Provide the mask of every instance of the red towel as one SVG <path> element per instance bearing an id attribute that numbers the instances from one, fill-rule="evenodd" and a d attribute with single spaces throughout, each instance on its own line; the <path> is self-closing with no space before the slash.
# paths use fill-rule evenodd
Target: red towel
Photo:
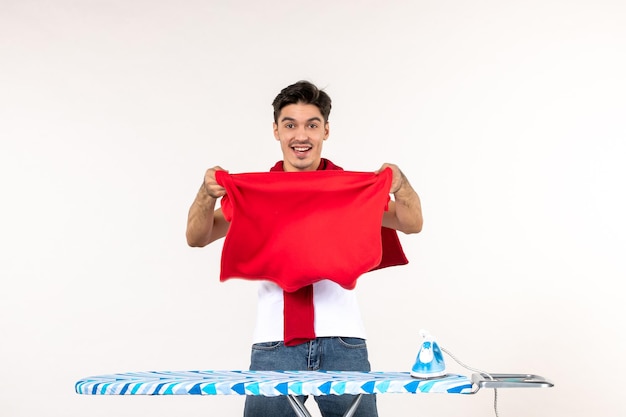
<path id="1" fill-rule="evenodd" d="M 227 191 L 220 204 L 226 219 L 231 223 L 223 245 L 220 279 L 238 278 L 270 280 L 284 289 L 284 341 L 289 347 L 315 338 L 312 284 L 323 279 L 329 279 L 348 289 L 354 288 L 358 277 L 367 271 L 408 263 L 395 230 L 381 227 L 382 214 L 387 208 L 392 173 L 388 168 L 380 174 L 344 171 L 324 158 L 319 170 L 312 172 L 282 172 L 282 161 L 276 164 L 269 173 L 229 174 L 225 171 L 218 171 L 215 178 Z"/>

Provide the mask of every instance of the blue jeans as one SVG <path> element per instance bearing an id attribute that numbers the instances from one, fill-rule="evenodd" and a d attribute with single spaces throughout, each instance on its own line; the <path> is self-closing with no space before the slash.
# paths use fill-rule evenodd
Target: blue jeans
<path id="1" fill-rule="evenodd" d="M 286 347 L 282 341 L 253 344 L 252 349 L 250 370 L 316 370 L 371 371 L 365 340 L 358 338 L 332 337 L 323 337 L 296 346 Z M 244 417 L 291 417 L 296 416 L 286 396 L 273 397 L 253 396 L 247 396 L 244 411 Z M 328 395 L 314 397 L 323 417 L 341 417 L 348 408 L 354 399 L 354 395 Z M 372 394 L 363 395 L 354 417 L 377 417 L 376 396 Z M 306 397 L 302 396 L 301 401 L 306 401 Z"/>

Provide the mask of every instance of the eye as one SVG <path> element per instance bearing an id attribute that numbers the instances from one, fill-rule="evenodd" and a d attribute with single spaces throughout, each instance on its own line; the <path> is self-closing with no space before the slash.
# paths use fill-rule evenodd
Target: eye
<path id="1" fill-rule="evenodd" d="M 314 129 L 315 129 L 319 126 L 317 124 L 313 123 L 312 122 L 309 126 L 309 128 Z"/>
<path id="2" fill-rule="evenodd" d="M 290 129 L 294 128 L 294 124 L 293 123 L 289 123 L 284 126 L 288 129 Z"/>

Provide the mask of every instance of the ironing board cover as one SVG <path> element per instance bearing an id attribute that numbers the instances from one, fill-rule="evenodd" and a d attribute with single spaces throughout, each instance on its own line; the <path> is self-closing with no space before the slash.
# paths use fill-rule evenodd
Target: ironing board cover
<path id="1" fill-rule="evenodd" d="M 412 378 L 408 372 L 364 372 L 342 371 L 269 371 L 205 370 L 203 371 L 164 371 L 134 372 L 88 377 L 78 381 L 75 386 L 76 392 L 80 394 L 93 395 L 258 395 L 271 397 L 285 395 L 309 395 L 320 396 L 325 395 L 403 393 L 441 393 L 470 394 L 474 392 L 471 380 L 462 375 L 451 374 L 437 379 L 421 380 Z"/>

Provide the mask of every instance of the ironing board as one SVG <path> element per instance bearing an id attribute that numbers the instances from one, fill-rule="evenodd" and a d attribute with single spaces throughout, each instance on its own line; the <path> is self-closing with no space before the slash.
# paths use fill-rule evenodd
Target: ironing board
<path id="1" fill-rule="evenodd" d="M 307 417 L 311 416 L 298 396 L 342 395 L 347 394 L 356 396 L 344 417 L 353 416 L 363 394 L 411 393 L 475 394 L 482 386 L 487 388 L 529 386 L 553 386 L 550 382 L 539 376 L 534 375 L 504 374 L 492 375 L 488 378 L 479 374 L 474 374 L 471 379 L 463 375 L 449 374 L 439 378 L 424 380 L 411 377 L 408 372 L 365 372 L 343 371 L 286 371 L 199 370 L 195 371 L 155 371 L 120 373 L 83 378 L 75 384 L 75 389 L 78 394 L 93 395 L 260 395 L 269 397 L 287 396 L 298 417 Z"/>
<path id="2" fill-rule="evenodd" d="M 299 417 L 310 417 L 310 414 L 298 396 L 312 396 L 352 394 L 357 395 L 343 417 L 353 416 L 363 394 L 404 393 L 431 393 L 472 394 L 475 390 L 475 386 L 471 380 L 462 375 L 451 374 L 440 378 L 429 380 L 419 380 L 411 377 L 408 372 L 364 372 L 342 371 L 246 371 L 228 370 L 222 371 L 205 370 L 201 371 L 156 371 L 121 373 L 83 378 L 75 384 L 77 394 L 96 395 L 259 395 L 271 397 L 280 396 L 287 396 L 293 409 Z"/>

